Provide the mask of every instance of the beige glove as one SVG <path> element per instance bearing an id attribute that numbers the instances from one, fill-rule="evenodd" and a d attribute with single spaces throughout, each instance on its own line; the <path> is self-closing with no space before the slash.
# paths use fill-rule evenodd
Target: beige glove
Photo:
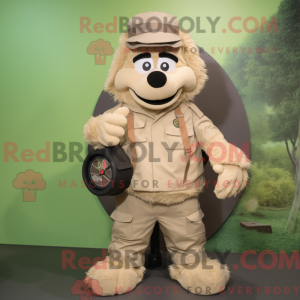
<path id="1" fill-rule="evenodd" d="M 119 107 L 115 112 L 111 113 L 104 114 L 97 123 L 96 132 L 97 130 L 97 137 L 100 143 L 105 147 L 118 145 L 120 143 L 120 139 L 125 133 L 124 127 L 126 126 L 127 122 L 127 117 L 129 113 L 129 109 L 126 107 Z"/>
<path id="2" fill-rule="evenodd" d="M 237 166 L 217 164 L 213 166 L 214 171 L 219 174 L 218 178 L 218 182 L 215 188 L 214 192 L 219 199 L 229 198 L 230 197 L 235 196 L 245 188 L 247 184 L 248 176 L 247 170 L 241 168 Z"/>

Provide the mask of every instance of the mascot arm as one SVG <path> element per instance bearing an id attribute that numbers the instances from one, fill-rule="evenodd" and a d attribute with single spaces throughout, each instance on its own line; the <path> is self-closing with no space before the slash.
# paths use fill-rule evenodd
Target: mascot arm
<path id="1" fill-rule="evenodd" d="M 87 123 L 84 127 L 84 139 L 95 149 L 100 149 L 109 146 L 114 146 L 120 143 L 120 136 L 121 138 L 125 132 L 124 128 L 127 123 L 127 116 L 130 110 L 126 107 L 121 107 L 120 104 L 115 107 L 107 111 L 103 114 L 96 117 L 91 117 Z"/>
<path id="2" fill-rule="evenodd" d="M 210 119 L 203 115 L 196 112 L 193 119 L 196 136 L 202 148 L 207 154 L 214 171 L 219 174 L 218 177 L 218 181 L 214 191 L 217 197 L 220 199 L 228 198 L 234 196 L 243 190 L 247 186 L 248 178 L 248 170 L 250 167 L 251 163 L 244 152 L 240 149 L 232 144 L 228 143 L 225 139 L 223 135 Z"/>

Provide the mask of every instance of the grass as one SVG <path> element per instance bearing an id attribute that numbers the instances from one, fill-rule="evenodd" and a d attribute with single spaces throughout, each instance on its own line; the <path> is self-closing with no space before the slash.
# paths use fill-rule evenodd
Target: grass
<path id="1" fill-rule="evenodd" d="M 255 250 L 259 253 L 264 250 L 268 249 L 272 250 L 276 253 L 280 253 L 280 250 L 284 250 L 288 253 L 292 253 L 294 249 L 297 250 L 300 248 L 300 232 L 292 233 L 288 233 L 284 230 L 289 216 L 290 210 L 258 210 L 254 213 L 247 212 L 243 203 L 238 203 L 234 211 L 225 223 L 207 242 L 205 247 L 206 251 L 216 252 L 229 252 L 240 253 L 250 249 Z M 260 233 L 253 230 L 252 231 L 245 229 L 240 226 L 240 221 L 251 221 L 271 225 L 273 233 L 272 234 Z"/>

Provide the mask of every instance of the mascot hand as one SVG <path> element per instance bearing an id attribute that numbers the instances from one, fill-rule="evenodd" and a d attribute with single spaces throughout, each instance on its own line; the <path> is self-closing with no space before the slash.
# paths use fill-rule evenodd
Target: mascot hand
<path id="1" fill-rule="evenodd" d="M 215 172 L 219 174 L 217 184 L 215 188 L 214 193 L 216 194 L 217 198 L 221 199 L 228 198 L 234 196 L 244 189 L 246 185 L 248 178 L 247 171 L 237 166 L 216 164 L 213 168 Z"/>
<path id="2" fill-rule="evenodd" d="M 127 117 L 129 113 L 129 109 L 126 107 L 119 107 L 115 112 L 106 114 L 101 117 L 97 124 L 97 136 L 100 143 L 104 146 L 114 146 L 119 144 L 120 140 L 119 138 L 125 134 L 124 126 L 125 127 L 127 123 Z"/>

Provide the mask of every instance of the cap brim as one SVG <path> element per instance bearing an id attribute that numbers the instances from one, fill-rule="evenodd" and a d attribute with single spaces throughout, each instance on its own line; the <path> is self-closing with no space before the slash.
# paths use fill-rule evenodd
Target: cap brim
<path id="1" fill-rule="evenodd" d="M 179 35 L 171 33 L 159 32 L 153 33 L 149 32 L 147 33 L 142 34 L 134 36 L 133 36 L 126 40 L 126 46 L 131 49 L 134 49 L 140 47 L 163 47 L 167 46 L 174 47 L 174 48 L 182 46 L 183 44 Z"/>

